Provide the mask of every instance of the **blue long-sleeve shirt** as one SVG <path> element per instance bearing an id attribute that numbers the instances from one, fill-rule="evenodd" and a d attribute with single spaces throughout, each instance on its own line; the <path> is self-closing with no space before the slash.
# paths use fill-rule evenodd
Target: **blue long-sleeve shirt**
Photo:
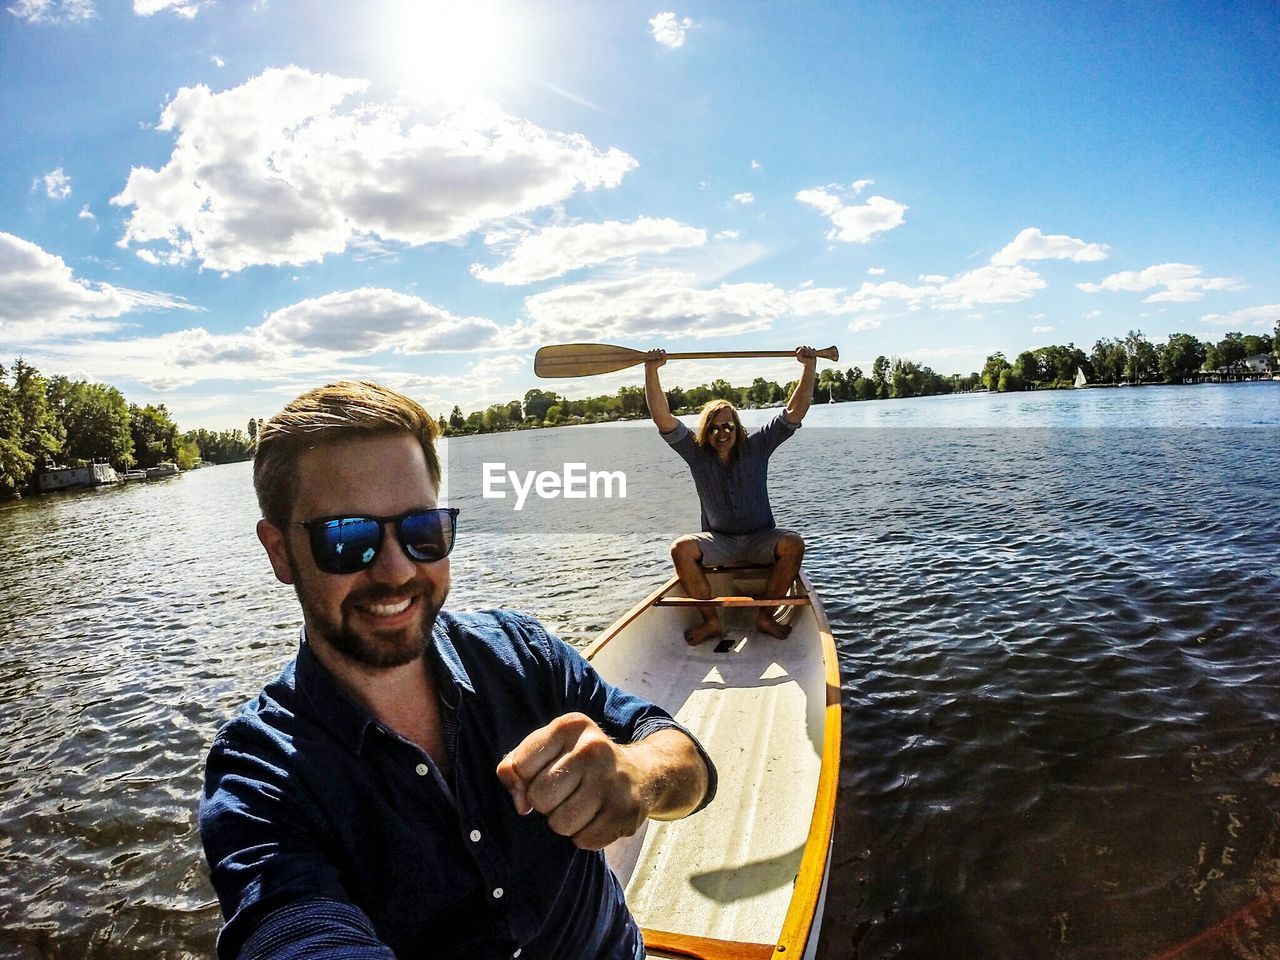
<path id="1" fill-rule="evenodd" d="M 618 742 L 634 742 L 675 723 L 663 710 L 604 682 L 578 653 L 526 616 L 501 611 L 460 617 L 440 613 L 430 646 L 453 773 L 449 783 L 425 752 L 381 725 L 343 693 L 304 641 L 294 662 L 217 734 L 208 757 L 200 820 L 205 851 L 226 921 L 217 945 L 221 958 L 384 960 L 422 958 L 633 958 L 643 956 L 639 933 L 623 901 L 622 890 L 600 853 L 580 850 L 550 829 L 541 814 L 519 815 L 494 770 L 502 757 L 532 732 L 563 713 L 585 712 Z M 712 780 L 704 805 L 714 793 L 714 769 L 703 753 Z"/>
<path id="2" fill-rule="evenodd" d="M 721 463 L 715 451 L 699 445 L 689 427 L 682 423 L 661 436 L 689 465 L 700 501 L 702 530 L 738 535 L 773 529 L 776 525 L 770 504 L 767 487 L 768 461 L 775 449 L 800 427 L 779 413 L 765 426 L 747 436 L 746 441 L 736 444 L 727 466 Z"/>

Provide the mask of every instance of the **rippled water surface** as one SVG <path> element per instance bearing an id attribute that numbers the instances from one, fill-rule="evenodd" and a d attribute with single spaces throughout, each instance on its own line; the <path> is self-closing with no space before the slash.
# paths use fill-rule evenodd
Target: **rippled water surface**
<path id="1" fill-rule="evenodd" d="M 1278 957 L 1280 946 L 1280 383 L 939 398 L 819 407 L 775 458 L 770 482 L 776 515 L 809 539 L 808 569 L 827 605 L 842 659 L 846 747 L 822 958 L 1135 958 Z M 170 480 L 0 504 L 0 957 L 210 957 L 219 919 L 193 820 L 205 751 L 218 725 L 293 656 L 298 618 L 292 591 L 276 583 L 252 531 L 256 515 L 247 463 L 196 471 Z M 641 597 L 667 572 L 666 542 L 698 520 L 691 485 L 651 428 L 639 425 L 465 440 L 456 449 L 487 457 L 485 444 L 531 443 L 548 462 L 575 459 L 587 447 L 636 459 L 636 495 L 608 506 L 615 525 L 558 535 L 522 518 L 479 510 L 474 491 L 451 491 L 463 511 L 450 605 L 523 607 L 581 645 Z M 644 498 L 644 472 L 686 484 L 682 498 Z"/>

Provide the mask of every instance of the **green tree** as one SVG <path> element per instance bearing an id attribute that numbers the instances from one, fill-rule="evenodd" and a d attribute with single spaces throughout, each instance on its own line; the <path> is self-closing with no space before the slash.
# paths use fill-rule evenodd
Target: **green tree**
<path id="1" fill-rule="evenodd" d="M 1238 332 L 1230 332 L 1216 345 L 1217 353 L 1217 366 L 1222 367 L 1234 372 L 1243 366 L 1243 361 L 1248 355 L 1243 335 Z"/>
<path id="2" fill-rule="evenodd" d="M 455 405 L 448 419 L 448 424 L 451 429 L 456 430 L 462 430 L 465 426 L 466 420 L 459 406 Z"/>
<path id="3" fill-rule="evenodd" d="M 247 427 L 247 432 L 248 436 L 251 441 L 256 441 L 258 426 L 257 422 L 252 417 L 248 420 Z"/>
<path id="4" fill-rule="evenodd" d="M 997 351 L 988 357 L 984 365 L 981 377 L 981 381 L 986 388 L 994 392 L 1000 390 L 1000 383 L 1001 373 L 1012 368 L 1002 352 Z"/>
<path id="5" fill-rule="evenodd" d="M 34 461 L 34 473 L 38 476 L 61 452 L 65 436 L 65 431 L 49 401 L 47 380 L 35 369 L 19 357 L 15 362 L 12 370 L 14 395 L 20 418 L 20 444 Z"/>
<path id="6" fill-rule="evenodd" d="M 1044 379 L 1040 356 L 1031 351 L 1024 351 L 1017 356 L 1012 364 L 1012 368 L 1023 383 L 1028 385 L 1037 383 Z"/>
<path id="7" fill-rule="evenodd" d="M 135 461 L 128 403 L 118 389 L 103 384 L 69 380 L 55 375 L 48 383 L 49 400 L 65 430 L 63 457 L 68 461 L 105 461 L 125 469 L 131 467 Z"/>
<path id="8" fill-rule="evenodd" d="M 555 393 L 534 388 L 526 392 L 523 401 L 524 416 L 540 421 L 544 420 L 550 407 L 558 402 L 558 398 Z"/>
<path id="9" fill-rule="evenodd" d="M 1160 372 L 1166 382 L 1179 383 L 1196 373 L 1206 361 L 1205 345 L 1193 335 L 1182 333 L 1175 333 L 1170 335 L 1160 358 Z"/>
<path id="10" fill-rule="evenodd" d="M 885 356 L 879 355 L 873 363 L 872 374 L 872 380 L 875 384 L 877 397 L 884 398 L 889 397 L 889 389 L 888 378 L 890 370 L 890 362 Z"/>
<path id="11" fill-rule="evenodd" d="M 25 450 L 22 441 L 22 420 L 14 390 L 9 384 L 7 370 L 0 364 L 0 497 L 10 497 L 24 489 L 30 482 L 35 466 L 34 458 Z"/>
<path id="12" fill-rule="evenodd" d="M 1246 357 L 1262 354 L 1267 354 L 1272 352 L 1272 340 L 1270 336 L 1264 334 L 1260 335 L 1247 334 L 1242 337 L 1242 341 L 1246 351 Z"/>
<path id="13" fill-rule="evenodd" d="M 141 407 L 131 403 L 128 410 L 136 464 L 144 469 L 165 461 L 176 462 L 178 457 L 178 429 L 164 404 Z"/>

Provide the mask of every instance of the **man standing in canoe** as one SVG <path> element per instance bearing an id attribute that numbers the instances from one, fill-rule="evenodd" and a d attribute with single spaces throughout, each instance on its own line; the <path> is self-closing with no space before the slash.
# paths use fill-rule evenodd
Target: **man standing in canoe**
<path id="1" fill-rule="evenodd" d="M 600 849 L 653 819 L 677 819 L 702 808 L 715 792 L 715 770 L 696 741 L 661 709 L 604 682 L 583 658 L 529 617 L 505 611 L 460 615 L 444 612 L 457 512 L 437 505 L 440 476 L 433 420 L 417 403 L 373 383 L 340 383 L 309 392 L 288 405 L 259 432 L 253 479 L 263 516 L 256 529 L 278 579 L 296 588 L 304 624 L 297 656 L 261 694 L 218 732 L 208 756 L 200 817 L 203 844 L 226 921 L 217 944 L 221 958 L 333 957 L 388 960 L 434 957 L 634 960 L 644 955 L 640 934 Z"/>
<path id="2" fill-rule="evenodd" d="M 681 582 L 690 598 L 709 599 L 713 595 L 703 568 L 733 563 L 753 563 L 772 566 L 765 590 L 768 598 L 783 598 L 798 573 L 804 554 L 804 541 L 797 533 L 776 527 L 767 492 L 767 464 L 774 450 L 795 432 L 810 407 L 815 381 L 816 351 L 803 345 L 794 352 L 804 370 L 783 411 L 761 429 L 749 435 L 741 425 L 734 405 L 725 400 L 710 400 L 701 411 L 696 430 L 691 430 L 672 415 L 657 372 L 665 362 L 665 350 L 651 350 L 646 361 L 646 399 L 651 416 L 664 438 L 689 464 L 701 505 L 702 532 L 679 537 L 672 545 L 671 554 Z M 704 623 L 685 632 L 687 642 L 693 646 L 723 633 L 716 607 L 701 607 Z M 767 608 L 760 608 L 756 628 L 772 636 L 785 639 L 790 628 L 778 623 Z"/>

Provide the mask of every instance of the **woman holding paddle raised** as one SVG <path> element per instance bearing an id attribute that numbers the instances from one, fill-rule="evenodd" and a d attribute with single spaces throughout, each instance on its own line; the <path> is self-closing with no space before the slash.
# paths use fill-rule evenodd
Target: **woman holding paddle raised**
<path id="1" fill-rule="evenodd" d="M 667 358 L 664 350 L 653 350 L 645 355 L 646 398 L 650 414 L 665 440 L 689 463 L 701 505 L 702 532 L 679 537 L 670 550 L 677 574 L 690 598 L 709 599 L 713 595 L 703 568 L 735 563 L 756 563 L 773 567 L 766 586 L 766 598 L 784 598 L 799 570 L 804 552 L 804 541 L 797 533 L 776 527 L 767 492 L 767 468 L 770 455 L 799 428 L 812 400 L 818 351 L 803 345 L 793 353 L 804 370 L 783 411 L 760 430 L 748 434 L 740 422 L 734 405 L 725 400 L 713 400 L 702 408 L 695 432 L 672 416 L 657 372 Z M 700 607 L 704 623 L 685 632 L 687 642 L 693 646 L 723 633 L 716 606 Z M 777 623 L 768 607 L 761 607 L 757 619 L 757 630 L 779 638 L 786 638 L 790 627 Z"/>

